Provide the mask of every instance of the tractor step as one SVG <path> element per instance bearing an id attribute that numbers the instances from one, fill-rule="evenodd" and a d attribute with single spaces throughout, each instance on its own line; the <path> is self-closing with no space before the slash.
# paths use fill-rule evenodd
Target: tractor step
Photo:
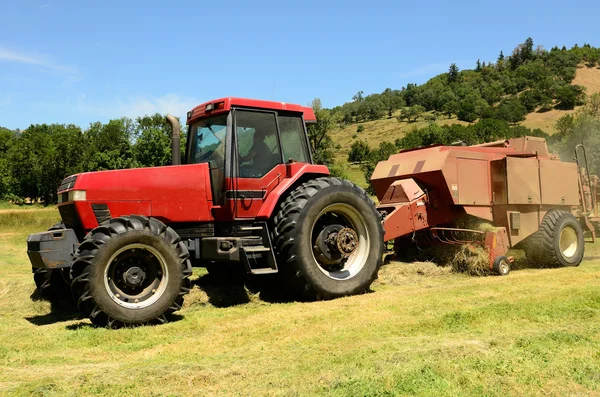
<path id="1" fill-rule="evenodd" d="M 261 246 L 250 246 L 246 247 L 242 247 L 242 248 L 246 253 L 251 252 L 253 253 L 258 252 L 267 252 L 271 251 L 271 249 L 267 247 Z"/>
<path id="2" fill-rule="evenodd" d="M 256 275 L 267 274 L 274 274 L 278 272 L 278 270 L 277 269 L 265 268 L 257 268 L 259 269 L 254 269 L 252 270 L 252 274 Z"/>
<path id="3" fill-rule="evenodd" d="M 242 245 L 240 248 L 240 257 L 248 272 L 256 275 L 277 273 L 278 270 L 270 239 L 270 235 L 267 224 L 264 221 L 254 226 L 240 228 L 240 230 L 248 231 L 252 231 L 254 236 L 255 235 L 262 238 L 262 244 L 258 245 Z"/>
<path id="4" fill-rule="evenodd" d="M 263 229 L 263 227 L 261 226 L 242 226 L 244 227 L 239 227 L 238 231 L 262 231 Z"/>

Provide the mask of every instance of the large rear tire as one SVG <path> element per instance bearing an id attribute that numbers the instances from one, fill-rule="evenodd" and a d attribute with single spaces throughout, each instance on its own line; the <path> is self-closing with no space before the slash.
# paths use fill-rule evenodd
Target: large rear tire
<path id="1" fill-rule="evenodd" d="M 181 308 L 183 298 L 190 290 L 190 282 L 189 278 L 192 273 L 188 250 L 175 231 L 156 219 L 139 216 L 122 216 L 103 223 L 88 234 L 77 250 L 71 271 L 73 296 L 82 314 L 90 319 L 94 325 L 116 328 L 126 325 L 135 325 L 167 322 L 169 315 Z"/>
<path id="2" fill-rule="evenodd" d="M 381 219 L 373 203 L 364 190 L 348 181 L 330 177 L 321 177 L 302 184 L 289 194 L 274 218 L 274 242 L 280 274 L 295 298 L 306 299 L 327 299 L 364 293 L 376 278 L 383 259 L 384 246 Z"/>
<path id="3" fill-rule="evenodd" d="M 554 267 L 579 266 L 584 256 L 584 235 L 582 226 L 574 216 L 563 210 L 550 210 L 544 217 L 538 231 L 530 237 L 525 246 L 526 255 L 529 260 L 539 266 Z"/>
<path id="4" fill-rule="evenodd" d="M 69 279 L 68 268 L 61 269 L 32 268 L 33 277 L 39 296 L 44 299 L 50 301 L 68 300 L 71 299 L 70 281 Z M 49 231 L 65 229 L 65 225 L 60 221 L 47 230 Z"/>

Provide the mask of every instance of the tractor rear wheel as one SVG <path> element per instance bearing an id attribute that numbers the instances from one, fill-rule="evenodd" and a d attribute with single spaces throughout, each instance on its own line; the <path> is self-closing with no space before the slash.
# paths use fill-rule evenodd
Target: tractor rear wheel
<path id="1" fill-rule="evenodd" d="M 302 184 L 293 191 L 282 204 L 274 219 L 274 242 L 280 274 L 284 281 L 296 298 L 313 299 L 327 299 L 363 293 L 368 289 L 376 277 L 382 263 L 384 248 L 382 223 L 374 204 L 364 190 L 348 181 L 330 177 L 321 177 Z"/>
<path id="2" fill-rule="evenodd" d="M 122 216 L 103 223 L 89 233 L 80 245 L 75 257 L 71 271 L 73 296 L 81 312 L 91 320 L 94 325 L 115 328 L 123 326 L 167 322 L 169 315 L 181 308 L 183 297 L 190 289 L 190 276 L 192 272 L 188 250 L 175 231 L 156 219 L 139 216 Z"/>
<path id="3" fill-rule="evenodd" d="M 583 258 L 584 252 L 584 235 L 582 226 L 574 216 L 563 210 L 550 210 L 544 217 L 538 231 L 530 237 L 525 250 L 528 259 L 537 265 L 542 266 L 558 267 L 571 266 L 579 266 Z"/>
<path id="4" fill-rule="evenodd" d="M 58 269 L 32 268 L 32 271 L 35 284 L 40 297 L 49 301 L 62 300 L 66 300 L 70 299 L 71 295 L 68 270 Z M 47 230 L 50 231 L 64 229 L 65 225 L 60 221 Z"/>

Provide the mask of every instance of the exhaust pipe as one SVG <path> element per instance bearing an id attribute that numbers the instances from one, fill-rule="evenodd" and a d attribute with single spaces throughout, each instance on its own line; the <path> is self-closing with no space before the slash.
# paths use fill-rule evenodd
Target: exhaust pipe
<path id="1" fill-rule="evenodd" d="M 171 125 L 172 131 L 172 165 L 181 165 L 180 139 L 180 124 L 177 118 L 169 114 L 166 117 L 167 122 Z"/>

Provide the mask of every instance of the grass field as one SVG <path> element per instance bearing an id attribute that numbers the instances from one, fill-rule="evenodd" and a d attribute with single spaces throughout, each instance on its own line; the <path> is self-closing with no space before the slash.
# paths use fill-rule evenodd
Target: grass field
<path id="1" fill-rule="evenodd" d="M 514 270 L 508 277 L 472 277 L 453 273 L 428 263 L 411 264 L 393 263 L 383 268 L 371 294 L 313 303 L 268 303 L 244 289 L 242 285 L 223 285 L 201 272 L 195 272 L 196 285 L 176 321 L 162 326 L 115 330 L 95 329 L 66 304 L 56 305 L 29 299 L 34 290 L 24 244 L 27 234 L 44 229 L 59 219 L 55 208 L 0 213 L 0 396 L 55 396 L 100 395 L 106 396 L 201 395 L 303 396 L 308 395 L 352 396 L 422 395 L 440 396 L 600 395 L 600 258 L 600 245 L 587 246 L 587 258 L 579 268 Z"/>

